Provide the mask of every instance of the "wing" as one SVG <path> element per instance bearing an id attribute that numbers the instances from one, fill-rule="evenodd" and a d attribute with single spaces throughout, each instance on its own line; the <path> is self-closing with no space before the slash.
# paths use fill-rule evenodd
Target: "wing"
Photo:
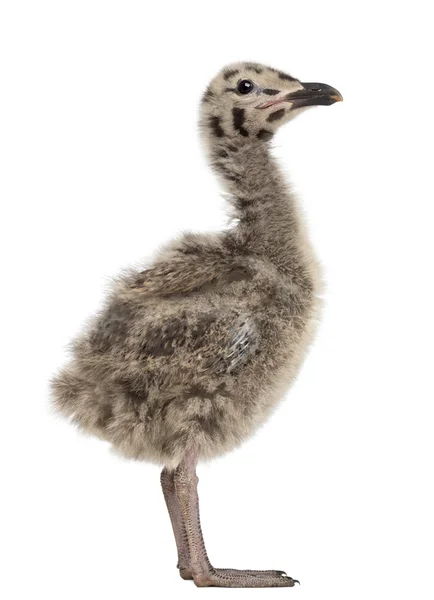
<path id="1" fill-rule="evenodd" d="M 101 361 L 122 366 L 120 370 L 129 370 L 128 363 L 157 371 L 178 368 L 186 372 L 193 368 L 211 373 L 233 372 L 249 361 L 260 346 L 260 331 L 254 315 L 241 306 L 229 306 L 217 307 L 204 296 L 199 302 L 180 299 L 176 302 L 162 298 L 155 298 L 150 304 L 141 302 L 135 303 L 121 297 L 114 297 L 90 324 L 84 336 L 79 336 L 74 345 L 77 353 L 92 363 Z"/>
<path id="2" fill-rule="evenodd" d="M 140 361 L 169 370 L 176 365 L 185 372 L 192 370 L 213 374 L 235 372 L 250 360 L 259 348 L 259 333 L 253 317 L 233 311 L 215 311 L 196 313 L 184 311 L 179 314 L 158 318 L 148 322 L 138 330 L 139 334 L 130 339 L 128 350 Z"/>
<path id="3" fill-rule="evenodd" d="M 241 316 L 232 324 L 227 328 L 224 343 L 214 348 L 215 355 L 209 359 L 206 367 L 212 373 L 221 373 L 226 372 L 231 373 L 236 371 L 243 365 L 249 362 L 252 357 L 259 351 L 259 336 L 258 331 L 253 319 L 251 317 Z"/>

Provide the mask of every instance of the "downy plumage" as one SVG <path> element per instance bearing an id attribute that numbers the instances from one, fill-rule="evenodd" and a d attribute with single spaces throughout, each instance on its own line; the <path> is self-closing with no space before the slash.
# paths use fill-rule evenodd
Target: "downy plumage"
<path id="1" fill-rule="evenodd" d="M 52 381 L 54 406 L 83 430 L 109 441 L 115 450 L 124 456 L 165 465 L 162 482 L 177 537 L 181 574 L 201 585 L 247 586 L 292 585 L 295 581 L 279 572 L 256 573 L 214 570 L 205 557 L 192 557 L 196 540 L 183 541 L 179 530 L 191 516 L 196 461 L 215 457 L 236 447 L 264 422 L 295 378 L 313 334 L 318 317 L 320 282 L 319 269 L 295 200 L 268 147 L 276 129 L 308 106 L 333 103 L 342 99 L 337 90 L 322 84 L 304 84 L 287 74 L 259 64 L 237 63 L 222 70 L 209 85 L 201 101 L 200 126 L 209 160 L 227 191 L 235 225 L 217 234 L 184 234 L 165 247 L 146 270 L 131 270 L 119 276 L 101 311 L 74 341 L 71 361 Z M 187 506 L 178 492 L 186 479 L 189 487 Z"/>

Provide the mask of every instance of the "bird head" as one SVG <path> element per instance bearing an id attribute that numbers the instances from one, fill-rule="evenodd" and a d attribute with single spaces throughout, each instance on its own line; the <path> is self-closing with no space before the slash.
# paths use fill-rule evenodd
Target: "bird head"
<path id="1" fill-rule="evenodd" d="M 211 82 L 203 95 L 201 109 L 201 124 L 207 134 L 213 137 L 229 137 L 240 141 L 257 139 L 268 141 L 279 127 L 307 108 L 319 105 L 330 105 L 343 99 L 340 93 L 330 85 L 319 83 L 305 83 L 281 71 L 256 63 L 235 63 L 224 68 Z"/>

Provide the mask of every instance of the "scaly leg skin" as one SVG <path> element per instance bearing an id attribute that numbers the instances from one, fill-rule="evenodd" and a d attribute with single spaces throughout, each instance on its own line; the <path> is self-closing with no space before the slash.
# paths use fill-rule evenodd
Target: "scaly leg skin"
<path id="1" fill-rule="evenodd" d="M 193 576 L 190 567 L 190 557 L 187 534 L 181 508 L 175 492 L 174 472 L 164 468 L 161 474 L 161 484 L 166 504 L 171 521 L 178 552 L 178 562 L 177 566 L 181 577 L 186 580 L 193 580 Z M 242 570 L 225 568 L 221 569 L 214 569 L 208 559 L 209 569 L 213 569 L 218 575 L 225 577 L 241 576 L 243 575 L 259 577 L 279 576 L 286 576 L 285 571 L 269 570 Z"/>
<path id="2" fill-rule="evenodd" d="M 178 503 L 177 524 L 172 527 L 181 537 L 177 544 L 179 550 L 180 544 L 185 537 L 188 541 L 189 557 L 189 566 L 181 571 L 181 576 L 185 578 L 191 575 L 197 587 L 207 587 L 211 586 L 222 587 L 292 587 L 297 582 L 281 571 L 241 571 L 233 569 L 216 569 L 211 565 L 206 552 L 200 524 L 197 484 L 198 480 L 196 473 L 197 455 L 192 452 L 186 456 L 173 473 L 173 478 L 175 493 Z M 171 518 L 177 513 L 172 509 Z M 182 527 L 179 523 L 180 518 L 182 519 Z M 171 506 L 175 505 L 171 501 Z"/>
<path id="3" fill-rule="evenodd" d="M 190 562 L 190 555 L 186 530 L 184 524 L 178 500 L 176 496 L 173 473 L 164 468 L 161 474 L 161 485 L 172 525 L 178 553 L 178 560 L 177 567 L 183 579 L 193 579 L 189 568 Z"/>

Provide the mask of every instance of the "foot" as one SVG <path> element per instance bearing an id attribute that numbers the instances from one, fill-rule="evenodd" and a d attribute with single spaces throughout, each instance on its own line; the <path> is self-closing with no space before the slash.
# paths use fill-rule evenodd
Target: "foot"
<path id="1" fill-rule="evenodd" d="M 192 576 L 197 587 L 222 587 L 235 588 L 278 587 L 293 587 L 298 581 L 291 578 L 282 571 L 277 571 L 273 570 L 267 571 L 260 571 L 228 569 L 213 569 L 209 572 Z"/>
<path id="2" fill-rule="evenodd" d="M 286 576 L 286 572 L 279 570 L 244 570 L 224 568 L 217 568 L 213 569 L 218 575 L 225 576 L 240 576 L 242 575 L 246 576 L 265 577 L 275 576 L 274 577 Z M 179 568 L 180 576 L 185 580 L 193 580 L 193 575 L 190 568 Z M 296 579 L 295 582 L 299 583 Z"/>

